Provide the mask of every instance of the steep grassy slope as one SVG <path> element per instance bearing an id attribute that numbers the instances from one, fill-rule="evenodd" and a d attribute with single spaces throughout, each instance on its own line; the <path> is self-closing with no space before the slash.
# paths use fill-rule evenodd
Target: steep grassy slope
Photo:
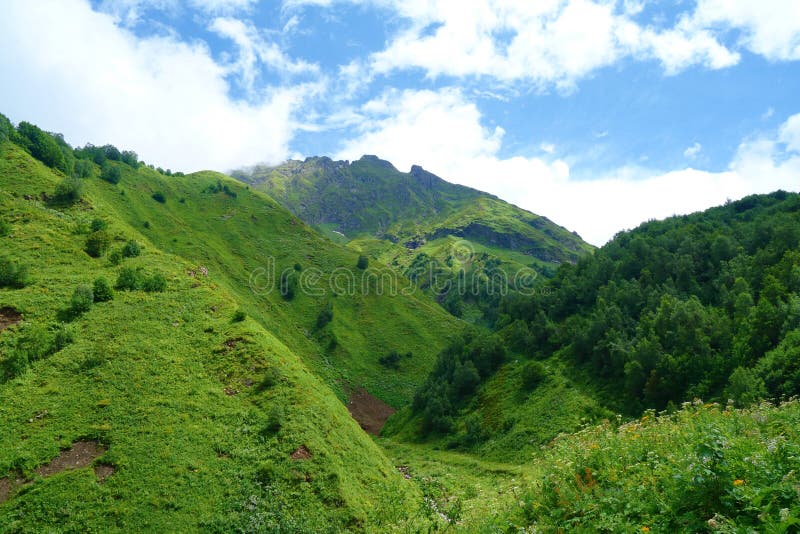
<path id="1" fill-rule="evenodd" d="M 389 163 L 374 156 L 365 156 L 356 162 L 334 161 L 324 157 L 289 162 L 277 167 L 261 167 L 235 172 L 234 176 L 269 194 L 305 221 L 335 241 L 344 243 L 416 280 L 419 286 L 435 294 L 453 315 L 473 320 L 490 315 L 495 303 L 484 286 L 480 291 L 461 294 L 441 288 L 444 281 L 457 279 L 461 270 L 472 280 L 502 276 L 504 289 L 521 289 L 518 273 L 525 272 L 527 277 L 551 276 L 558 264 L 575 261 L 593 249 L 576 235 L 544 218 L 506 203 L 491 195 L 447 182 L 417 166 L 408 173 L 401 173 Z M 431 277 L 438 278 L 440 284 L 430 281 Z"/>
<path id="2" fill-rule="evenodd" d="M 0 393 L 0 489 L 12 497 L 0 505 L 0 530 L 35 531 L 50 528 L 120 530 L 250 529 L 304 531 L 371 528 L 403 520 L 421 502 L 416 488 L 404 480 L 348 414 L 343 404 L 306 366 L 320 370 L 343 397 L 348 386 L 366 384 L 375 393 L 401 405 L 441 341 L 425 324 L 452 330 L 450 317 L 431 303 L 412 298 L 365 295 L 332 297 L 335 318 L 324 330 L 329 338 L 346 328 L 334 349 L 324 351 L 312 328 L 323 302 L 300 293 L 290 302 L 275 293 L 255 296 L 248 287 L 248 273 L 274 255 L 278 264 L 300 262 L 325 268 L 356 263 L 356 254 L 327 244 L 269 199 L 238 187 L 236 197 L 201 191 L 221 177 L 212 174 L 170 179 L 146 168 L 122 168 L 122 181 L 116 186 L 91 177 L 84 180 L 84 198 L 72 207 L 52 206 L 41 198 L 52 193 L 60 177 L 14 144 L 0 143 L 0 217 L 11 231 L 2 238 L 1 256 L 29 268 L 32 281 L 22 288 L 0 288 L 0 307 L 21 311 L 24 321 L 0 333 L 0 361 L 4 370 Z M 165 292 L 121 291 L 60 327 L 75 288 L 102 275 L 113 284 L 122 268 L 141 268 L 145 275 L 160 273 L 167 279 Z M 97 442 L 107 451 L 94 462 L 117 470 L 100 484 L 89 467 L 45 477 L 36 471 L 80 440 Z M 91 258 L 84 251 L 90 220 L 106 220 L 114 251 L 131 238 L 142 244 L 143 253 L 116 266 L 107 257 Z M 384 370 L 370 357 L 372 347 L 413 347 L 415 367 L 397 370 L 398 381 L 381 379 Z M 239 322 L 231 321 L 240 307 L 250 316 Z M 150 198 L 161 191 L 167 203 Z"/>

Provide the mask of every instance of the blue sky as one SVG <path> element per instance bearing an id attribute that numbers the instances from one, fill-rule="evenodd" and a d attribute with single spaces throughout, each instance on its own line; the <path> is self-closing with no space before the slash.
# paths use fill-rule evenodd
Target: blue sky
<path id="1" fill-rule="evenodd" d="M 798 188 L 800 170 L 800 2 L 796 0 L 291 0 L 263 2 L 252 0 L 9 0 L 0 23 L 0 110 L 16 122 L 27 120 L 63 134 L 74 144 L 110 142 L 137 151 L 144 160 L 176 170 L 226 169 L 315 155 L 354 160 L 364 153 L 377 154 L 404 170 L 417 163 L 448 180 L 480 188 L 558 222 L 596 244 L 647 219 L 694 211 L 754 192 Z"/>

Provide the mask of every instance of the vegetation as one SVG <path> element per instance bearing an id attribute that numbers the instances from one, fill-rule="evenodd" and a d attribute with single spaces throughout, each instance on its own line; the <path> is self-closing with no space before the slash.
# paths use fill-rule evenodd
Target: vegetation
<path id="1" fill-rule="evenodd" d="M 98 258 L 104 255 L 111 243 L 111 239 L 107 232 L 103 229 L 94 231 L 88 236 L 84 249 L 88 255 L 94 258 Z"/>
<path id="2" fill-rule="evenodd" d="M 363 235 L 346 247 L 323 238 L 270 198 L 217 173 L 161 173 L 112 146 L 71 149 L 60 136 L 49 134 L 72 173 L 38 163 L 16 129 L 0 116 L 0 221 L 13 222 L 13 237 L 2 237 L 0 276 L 0 531 L 426 532 L 615 531 L 794 531 L 799 524 L 797 484 L 800 404 L 794 399 L 770 405 L 759 398 L 791 398 L 800 388 L 799 230 L 800 196 L 783 193 L 748 198 L 699 214 L 651 223 L 619 236 L 592 256 L 548 272 L 553 278 L 532 292 L 492 293 L 493 279 L 518 263 L 544 273 L 546 261 L 518 250 L 445 232 L 405 246 Z M 419 169 L 402 178 L 424 183 L 444 200 L 413 186 L 405 190 L 422 195 L 399 203 L 406 208 L 436 206 L 448 220 L 428 227 L 466 230 L 483 209 L 494 236 L 525 236 L 514 221 L 545 231 L 547 224 L 474 192 L 449 189 Z M 369 258 L 367 274 L 397 259 L 399 294 L 392 296 L 353 286 L 330 292 L 362 257 Z M 86 467 L 56 472 L 52 461 L 79 441 L 94 443 L 99 455 Z M 475 274 L 479 297 L 453 297 L 417 268 L 427 264 L 451 282 Z M 369 438 L 347 410 L 397 411 L 377 437 Z M 39 202 L 67 176 L 83 185 L 80 204 Z M 396 171 L 370 158 L 352 165 L 381 188 Z M 100 178 L 102 165 L 118 168 L 125 179 L 112 188 Z M 401 237 L 407 211 L 381 222 Z M 442 307 L 480 324 L 466 328 Z M 153 203 L 154 190 L 183 202 Z"/>
<path id="3" fill-rule="evenodd" d="M 71 205 L 79 201 L 83 193 L 83 184 L 79 179 L 72 177 L 62 179 L 56 186 L 53 195 L 53 202 L 57 204 Z"/>

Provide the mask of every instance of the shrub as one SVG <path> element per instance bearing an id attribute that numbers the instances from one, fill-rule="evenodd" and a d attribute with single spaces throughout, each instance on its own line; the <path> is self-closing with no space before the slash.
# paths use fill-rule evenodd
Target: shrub
<path id="1" fill-rule="evenodd" d="M 151 198 L 156 201 L 163 204 L 166 203 L 166 198 L 165 196 L 162 192 L 158 191 L 160 192 L 156 192 L 151 195 Z"/>
<path id="2" fill-rule="evenodd" d="M 92 175 L 92 164 L 89 160 L 80 159 L 75 162 L 73 172 L 73 176 L 77 178 L 86 178 Z"/>
<path id="3" fill-rule="evenodd" d="M 122 177 L 121 170 L 117 167 L 107 163 L 102 167 L 101 179 L 115 185 L 120 182 Z"/>
<path id="4" fill-rule="evenodd" d="M 109 236 L 104 230 L 98 230 L 89 235 L 86 242 L 85 251 L 88 255 L 95 258 L 99 258 L 105 253 L 109 246 L 111 241 Z"/>
<path id="5" fill-rule="evenodd" d="M 333 320 L 334 313 L 332 304 L 328 303 L 320 312 L 317 317 L 316 326 L 317 329 L 322 329 L 329 323 Z"/>
<path id="6" fill-rule="evenodd" d="M 53 201 L 60 204 L 73 204 L 81 199 L 83 191 L 83 184 L 79 179 L 72 177 L 64 178 L 64 179 L 56 185 L 53 197 Z"/>
<path id="7" fill-rule="evenodd" d="M 4 237 L 10 234 L 11 232 L 11 226 L 8 222 L 3 219 L 0 219 L 0 237 Z"/>
<path id="8" fill-rule="evenodd" d="M 286 270 L 281 274 L 280 283 L 280 294 L 285 300 L 290 301 L 294 299 L 296 293 L 297 283 L 297 278 L 292 271 Z"/>
<path id="9" fill-rule="evenodd" d="M 130 291 L 138 289 L 142 282 L 142 277 L 139 270 L 128 267 L 123 267 L 118 274 L 117 282 L 115 286 L 117 290 Z"/>
<path id="10" fill-rule="evenodd" d="M 107 230 L 108 223 L 102 219 L 96 218 L 92 220 L 90 225 L 91 231 L 94 232 Z"/>
<path id="11" fill-rule="evenodd" d="M 105 302 L 109 301 L 113 299 L 113 291 L 110 285 L 106 279 L 102 277 L 100 277 L 94 280 L 93 286 L 94 302 Z"/>
<path id="12" fill-rule="evenodd" d="M 120 249 L 115 249 L 109 253 L 108 259 L 110 264 L 115 266 L 121 264 L 123 257 L 122 253 Z"/>
<path id="13" fill-rule="evenodd" d="M 246 317 L 246 313 L 242 310 L 237 310 L 234 314 L 232 318 L 232 322 L 236 323 L 244 321 Z"/>
<path id="14" fill-rule="evenodd" d="M 523 366 L 521 374 L 523 388 L 528 391 L 535 389 L 546 377 L 546 373 L 542 364 L 537 361 L 529 361 Z"/>
<path id="15" fill-rule="evenodd" d="M 363 255 L 359 255 L 356 266 L 358 269 L 362 269 L 362 270 L 367 268 L 369 264 L 369 260 L 367 256 L 362 254 Z"/>
<path id="16" fill-rule="evenodd" d="M 397 369 L 399 368 L 400 361 L 404 358 L 410 359 L 412 356 L 411 352 L 401 355 L 396 349 L 386 355 L 379 358 L 379 363 L 386 368 Z"/>
<path id="17" fill-rule="evenodd" d="M 91 306 L 94 301 L 94 295 L 92 287 L 87 285 L 79 285 L 74 291 L 70 301 L 69 309 L 73 316 L 77 316 L 90 310 Z"/>
<path id="18" fill-rule="evenodd" d="M 5 257 L 0 257 L 0 287 L 21 288 L 27 285 L 29 281 L 27 266 L 18 264 Z"/>
<path id="19" fill-rule="evenodd" d="M 144 278 L 141 285 L 142 289 L 147 292 L 162 292 L 166 289 L 167 283 L 165 277 L 160 273 L 156 273 L 152 275 Z"/>
<path id="20" fill-rule="evenodd" d="M 123 257 L 127 258 L 138 257 L 141 253 L 141 248 L 137 241 L 133 240 L 129 240 L 122 248 L 121 253 Z"/>
<path id="21" fill-rule="evenodd" d="M 73 330 L 67 324 L 59 324 L 55 329 L 52 345 L 52 352 L 59 352 L 75 341 L 75 335 Z"/>

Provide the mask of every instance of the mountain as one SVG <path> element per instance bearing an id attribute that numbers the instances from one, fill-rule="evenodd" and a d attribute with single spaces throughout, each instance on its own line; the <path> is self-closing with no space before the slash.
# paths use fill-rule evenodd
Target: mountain
<path id="1" fill-rule="evenodd" d="M 17 131 L 5 124 L 12 140 L 0 141 L 0 458 L 0 531 L 58 529 L 312 531 L 374 528 L 399 521 L 422 501 L 419 490 L 405 479 L 347 412 L 348 400 L 353 396 L 396 409 L 406 405 L 440 350 L 461 326 L 425 294 L 402 291 L 386 296 L 363 286 L 355 251 L 328 242 L 270 198 L 216 172 L 169 176 L 129 158 L 127 164 L 113 147 L 72 150 L 34 127 Z M 353 274 L 351 287 L 332 289 L 330 274 L 344 269 Z M 411 356 L 389 370 L 378 360 L 395 350 Z M 33 158 L 42 145 L 59 161 Z M 95 467 L 61 472 L 72 461 Z M 400 291 L 410 282 L 397 278 Z"/>
<path id="2" fill-rule="evenodd" d="M 579 237 L 545 218 L 523 210 L 486 193 L 448 182 L 415 165 L 409 173 L 400 172 L 390 163 L 373 156 L 364 156 L 356 162 L 334 161 L 326 157 L 315 157 L 300 161 L 291 161 L 276 167 L 261 166 L 234 172 L 233 176 L 270 195 L 307 223 L 337 242 L 348 243 L 353 248 L 397 269 L 426 288 L 430 286 L 431 272 L 454 280 L 462 269 L 469 274 L 497 270 L 507 281 L 510 289 L 518 289 L 513 278 L 521 271 L 529 271 L 532 277 L 550 277 L 560 263 L 573 263 L 593 249 Z M 435 290 L 439 300 L 456 316 L 467 318 L 477 316 L 468 308 L 478 300 L 484 310 L 476 315 L 484 314 L 497 303 L 493 300 L 460 298 Z"/>
<path id="3" fill-rule="evenodd" d="M 646 223 L 573 264 L 565 263 L 534 292 L 496 295 L 492 328 L 455 319 L 436 302 L 442 292 L 405 277 L 354 247 L 333 243 L 262 192 L 217 172 L 174 173 L 140 163 L 136 153 L 111 146 L 71 148 L 62 137 L 25 122 L 15 127 L 0 114 L 0 533 L 55 531 L 305 532 L 740 531 L 794 532 L 799 524 L 800 404 L 798 400 L 800 196 L 783 192 L 748 198 L 690 216 Z M 496 257 L 479 260 L 487 277 Z M 451 258 L 454 266 L 473 258 Z"/>

